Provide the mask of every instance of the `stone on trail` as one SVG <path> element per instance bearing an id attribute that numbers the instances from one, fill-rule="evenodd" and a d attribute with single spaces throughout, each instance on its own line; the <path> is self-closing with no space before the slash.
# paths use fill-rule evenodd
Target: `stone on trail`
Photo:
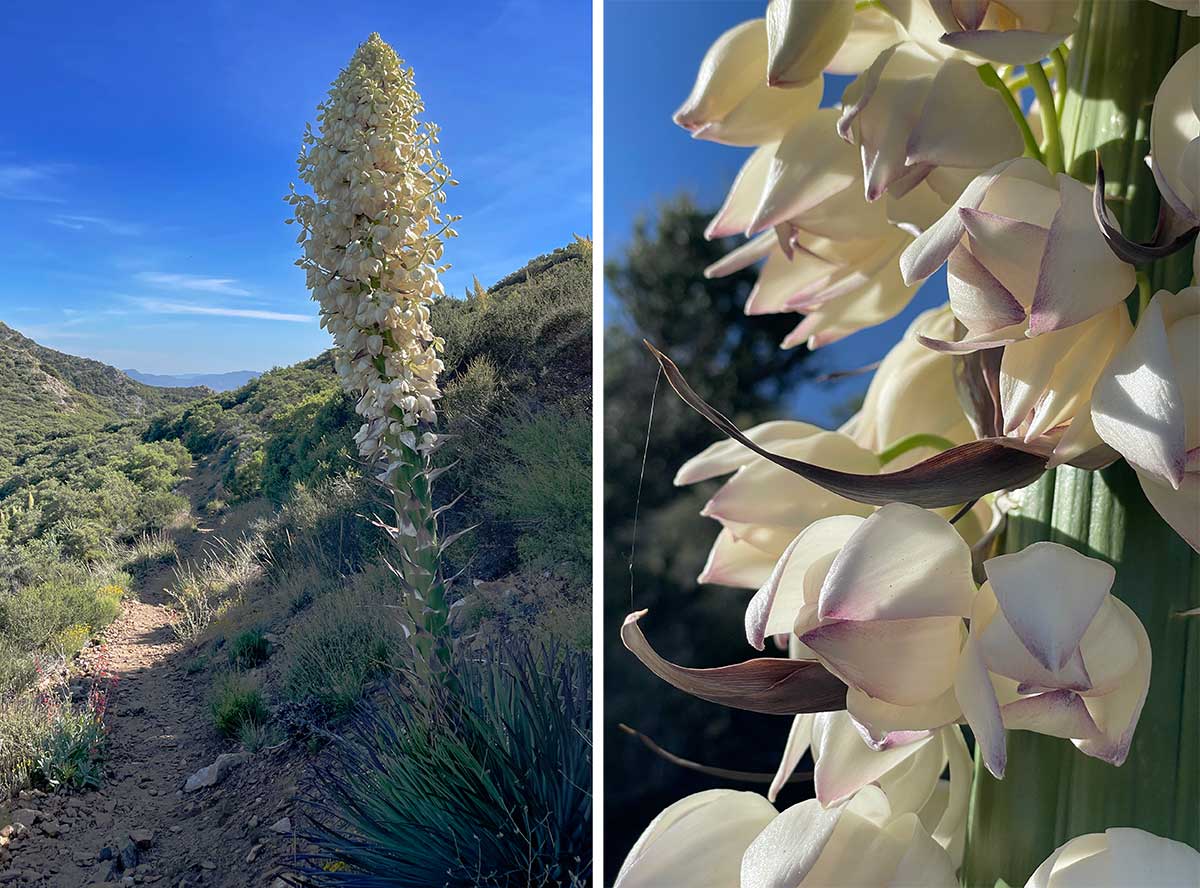
<path id="1" fill-rule="evenodd" d="M 283 817 L 271 825 L 269 829 L 274 832 L 285 835 L 292 833 L 292 825 L 289 817 Z"/>
<path id="2" fill-rule="evenodd" d="M 25 808 L 14 811 L 11 816 L 11 819 L 14 824 L 19 824 L 25 828 L 29 828 L 33 826 L 41 816 L 39 811 Z"/>
<path id="3" fill-rule="evenodd" d="M 152 845 L 155 833 L 151 830 L 131 830 L 128 835 L 130 839 L 136 846 L 139 850 L 146 850 Z"/>
<path id="4" fill-rule="evenodd" d="M 214 763 L 199 770 L 187 778 L 184 787 L 184 792 L 191 792 L 216 785 L 226 776 L 231 769 L 249 760 L 251 756 L 247 753 L 226 753 L 220 755 Z"/>

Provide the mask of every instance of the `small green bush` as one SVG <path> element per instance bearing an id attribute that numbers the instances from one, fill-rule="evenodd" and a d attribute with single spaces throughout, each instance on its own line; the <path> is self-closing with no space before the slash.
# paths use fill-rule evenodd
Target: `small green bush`
<path id="1" fill-rule="evenodd" d="M 228 673 L 218 682 L 214 691 L 210 707 L 214 726 L 221 735 L 230 738 L 239 738 L 248 724 L 265 725 L 269 719 L 269 712 L 259 688 L 240 675 Z"/>
<path id="2" fill-rule="evenodd" d="M 142 575 L 155 567 L 169 562 L 177 556 L 178 548 L 175 540 L 162 531 L 145 533 L 136 539 L 129 548 L 124 559 L 124 565 L 127 569 Z"/>
<path id="3" fill-rule="evenodd" d="M 122 586 L 83 571 L 65 566 L 54 575 L 28 585 L 19 586 L 10 594 L 0 597 L 0 633 L 18 650 L 59 652 L 57 643 L 71 627 L 88 627 L 91 631 L 106 627 L 119 614 Z"/>
<path id="4" fill-rule="evenodd" d="M 514 522 L 522 531 L 516 546 L 522 560 L 529 567 L 550 570 L 570 578 L 586 582 L 591 574 L 591 423 L 588 415 L 567 413 L 555 410 L 542 413 L 508 430 L 502 441 L 509 458 L 499 462 L 493 475 L 487 482 L 487 489 L 499 512 Z"/>
<path id="5" fill-rule="evenodd" d="M 344 588 L 315 601 L 310 610 L 297 620 L 288 639 L 284 668 L 284 693 L 294 701 L 314 704 L 333 720 L 340 719 L 352 711 L 373 679 L 393 666 L 402 644 L 403 634 L 387 606 L 392 601 L 386 588 L 361 588 L 366 581 L 360 581 L 360 588 Z"/>
<path id="6" fill-rule="evenodd" d="M 265 630 L 256 627 L 244 631 L 237 635 L 228 645 L 228 652 L 231 665 L 237 668 L 247 669 L 256 667 L 266 661 L 270 652 L 270 645 L 265 636 Z"/>
<path id="7" fill-rule="evenodd" d="M 326 803 L 312 808 L 313 833 L 305 837 L 320 847 L 303 873 L 320 886 L 437 885 L 452 888 L 590 885 L 591 869 L 591 746 L 590 659 L 585 655 L 512 644 L 457 661 L 452 682 L 426 682 L 411 676 L 406 684 L 397 683 L 379 708 L 366 712 L 353 726 L 322 773 Z"/>

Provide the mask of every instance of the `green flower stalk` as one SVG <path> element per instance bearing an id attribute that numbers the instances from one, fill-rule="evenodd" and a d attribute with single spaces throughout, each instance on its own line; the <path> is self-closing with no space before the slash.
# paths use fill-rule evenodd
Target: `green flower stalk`
<path id="1" fill-rule="evenodd" d="M 430 305 L 444 291 L 438 277 L 449 266 L 441 265 L 444 238 L 457 236 L 451 226 L 458 218 L 442 213 L 446 185 L 456 184 L 437 150 L 439 127 L 417 117 L 425 110 L 411 71 L 377 34 L 372 34 L 357 50 L 318 108 L 318 132 L 307 124 L 297 164 L 300 178 L 313 192 L 302 195 L 293 186 L 287 199 L 293 207 L 304 255 L 295 263 L 304 268 L 313 298 L 320 304 L 321 322 L 334 338 L 336 369 L 344 389 L 358 397 L 356 409 L 364 421 L 355 438 L 364 461 L 381 466 L 377 477 L 393 494 L 395 524 L 386 527 L 401 556 L 393 568 L 406 594 L 409 627 L 422 654 L 429 655 L 446 624 L 446 590 L 439 559 L 447 541 L 439 539 L 437 512 L 432 506 L 432 455 L 439 443 L 434 428 L 443 342 L 430 327 Z"/>

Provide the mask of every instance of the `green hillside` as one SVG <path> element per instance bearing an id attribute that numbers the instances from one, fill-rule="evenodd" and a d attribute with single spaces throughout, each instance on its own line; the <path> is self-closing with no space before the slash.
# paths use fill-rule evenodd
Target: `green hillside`
<path id="1" fill-rule="evenodd" d="M 6 477 L 6 467 L 27 447 L 39 445 L 47 439 L 73 433 L 98 429 L 115 421 L 148 415 L 167 406 L 195 400 L 209 394 L 206 388 L 156 388 L 133 380 L 119 370 L 94 360 L 69 355 L 41 345 L 0 322 L 0 482 Z"/>

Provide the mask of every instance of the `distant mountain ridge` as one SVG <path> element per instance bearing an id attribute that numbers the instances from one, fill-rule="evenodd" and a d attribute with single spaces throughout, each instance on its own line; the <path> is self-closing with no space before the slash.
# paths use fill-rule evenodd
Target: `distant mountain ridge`
<path id="1" fill-rule="evenodd" d="M 162 388 L 146 385 L 99 361 L 66 354 L 43 346 L 0 321 L 0 464 L 13 457 L 17 446 L 34 444 L 50 436 L 99 428 L 117 421 L 148 415 L 168 406 L 195 401 L 213 393 L 204 387 Z"/>
<path id="2" fill-rule="evenodd" d="M 158 374 L 146 373 L 133 369 L 124 369 L 124 373 L 134 380 L 155 387 L 206 387 L 216 392 L 222 392 L 236 389 L 262 375 L 262 371 L 239 370 L 219 373 L 171 374 Z"/>

